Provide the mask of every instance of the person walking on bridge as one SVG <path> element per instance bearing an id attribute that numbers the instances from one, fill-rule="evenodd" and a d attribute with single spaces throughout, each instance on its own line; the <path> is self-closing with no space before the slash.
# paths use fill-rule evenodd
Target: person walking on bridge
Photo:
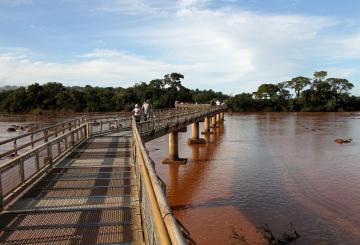
<path id="1" fill-rule="evenodd" d="M 149 99 L 148 99 L 143 103 L 142 108 L 142 110 L 144 114 L 145 120 L 146 121 L 151 117 L 152 113 L 152 107 Z"/>
<path id="2" fill-rule="evenodd" d="M 141 111 L 138 105 L 139 104 L 135 104 L 135 106 L 132 112 L 133 112 L 133 114 L 137 123 L 140 122 L 141 118 Z"/>

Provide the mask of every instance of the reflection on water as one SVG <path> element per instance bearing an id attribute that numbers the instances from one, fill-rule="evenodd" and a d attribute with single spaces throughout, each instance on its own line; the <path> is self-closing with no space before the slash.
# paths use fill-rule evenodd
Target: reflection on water
<path id="1" fill-rule="evenodd" d="M 360 244 L 360 118 L 360 114 L 342 113 L 258 113 L 254 114 L 240 114 L 226 117 L 225 126 L 216 129 L 214 134 L 209 136 L 211 144 L 199 146 L 189 146 L 186 142 L 191 134 L 191 129 L 186 133 L 179 134 L 180 156 L 190 158 L 188 165 L 174 166 L 157 164 L 156 169 L 167 185 L 167 194 L 170 204 L 174 209 L 177 216 L 191 231 L 192 235 L 199 244 L 263 244 L 255 227 L 267 223 L 277 235 L 289 230 L 289 224 L 293 223 L 301 238 L 295 244 Z M 162 137 L 147 144 L 153 159 L 159 164 L 167 155 L 167 137 Z M 353 138 L 352 143 L 344 145 L 334 143 L 335 138 Z M 158 147 L 158 151 L 151 150 Z M 234 237 L 234 233 L 241 235 Z"/>

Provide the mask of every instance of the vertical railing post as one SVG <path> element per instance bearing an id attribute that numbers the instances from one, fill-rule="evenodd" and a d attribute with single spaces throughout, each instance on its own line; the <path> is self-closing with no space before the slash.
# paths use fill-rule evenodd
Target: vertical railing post
<path id="1" fill-rule="evenodd" d="M 14 143 L 14 154 L 17 155 L 17 142 L 15 139 L 13 143 Z"/>
<path id="2" fill-rule="evenodd" d="M 58 149 L 58 156 L 62 155 L 61 154 L 61 142 L 59 139 L 57 143 L 57 149 L 58 147 L 57 151 Z"/>
<path id="3" fill-rule="evenodd" d="M 64 139 L 65 141 L 65 149 L 67 150 L 69 146 L 67 145 L 69 145 L 68 142 L 68 136 L 66 135 Z"/>
<path id="4" fill-rule="evenodd" d="M 75 135 L 74 131 L 72 132 L 71 133 L 71 146 L 74 146 L 75 142 L 73 141 L 75 141 L 75 137 L 74 133 Z"/>
<path id="5" fill-rule="evenodd" d="M 52 165 L 52 159 L 53 161 L 52 156 L 52 147 L 51 143 L 49 143 L 47 148 L 48 158 L 48 164 Z"/>
<path id="6" fill-rule="evenodd" d="M 87 128 L 85 128 L 86 132 L 86 138 L 89 138 L 89 122 L 86 122 L 85 126 L 86 125 L 85 127 Z"/>
<path id="7" fill-rule="evenodd" d="M 34 135 L 32 133 L 31 138 L 31 145 L 33 149 L 34 147 L 34 141 L 33 143 L 34 139 Z"/>
<path id="8" fill-rule="evenodd" d="M 2 180 L 2 173 L 0 170 L 0 212 L 2 212 L 4 207 L 3 193 Z"/>
<path id="9" fill-rule="evenodd" d="M 20 161 L 19 176 L 20 174 L 21 183 L 24 183 L 25 181 L 24 165 L 24 159 L 22 158 L 18 161 Z"/>
<path id="10" fill-rule="evenodd" d="M 35 156 L 35 163 L 37 171 L 41 170 L 40 169 L 39 158 L 39 152 L 37 149 Z"/>
<path id="11" fill-rule="evenodd" d="M 92 122 L 89 121 L 88 123 L 89 137 L 93 134 L 93 126 Z"/>
<path id="12" fill-rule="evenodd" d="M 44 138 L 44 143 L 48 142 L 48 130 L 44 130 L 44 134 L 43 132 Z"/>

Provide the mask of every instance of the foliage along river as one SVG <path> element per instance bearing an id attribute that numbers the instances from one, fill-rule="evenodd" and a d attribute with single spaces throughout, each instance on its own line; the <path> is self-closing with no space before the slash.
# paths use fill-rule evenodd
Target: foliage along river
<path id="1" fill-rule="evenodd" d="M 290 231 L 291 222 L 301 237 L 291 244 L 360 244 L 360 113 L 245 113 L 240 114 L 227 115 L 224 127 L 218 128 L 210 138 L 211 143 L 203 146 L 188 146 L 187 141 L 191 134 L 191 127 L 188 132 L 179 134 L 179 147 L 180 157 L 188 157 L 188 164 L 180 166 L 161 165 L 161 161 L 167 156 L 167 136 L 162 137 L 146 144 L 151 156 L 156 163 L 156 169 L 167 186 L 167 194 L 169 201 L 177 216 L 190 231 L 193 238 L 200 244 L 266 244 L 257 228 L 267 223 L 277 238 L 284 232 Z M 6 128 L 18 120 L 1 115 L 0 120 L 1 139 L 9 137 L 11 133 L 6 133 Z M 338 144 L 333 141 L 337 138 L 352 139 L 350 144 Z M 52 117 L 51 123 L 64 120 L 64 117 Z M 50 121 L 41 117 L 34 120 L 45 124 Z"/>

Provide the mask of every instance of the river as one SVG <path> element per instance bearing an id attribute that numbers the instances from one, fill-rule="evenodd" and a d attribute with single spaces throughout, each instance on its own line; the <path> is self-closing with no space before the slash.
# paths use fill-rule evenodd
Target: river
<path id="1" fill-rule="evenodd" d="M 291 223 L 301 237 L 291 244 L 302 244 L 306 245 L 319 244 L 360 244 L 360 113 L 242 113 L 240 114 L 226 115 L 224 125 L 216 129 L 209 139 L 209 144 L 197 146 L 188 146 L 187 141 L 191 134 L 191 126 L 186 133 L 179 133 L 179 156 L 189 158 L 186 165 L 174 166 L 160 164 L 168 155 L 166 135 L 146 144 L 151 156 L 156 163 L 156 170 L 167 186 L 167 196 L 170 204 L 179 220 L 187 227 L 198 244 L 266 244 L 258 228 L 267 223 L 275 236 L 280 237 L 282 233 L 293 234 Z M 2 140 L 22 132 L 7 133 L 6 128 L 12 124 L 29 124 L 46 125 L 72 118 L 68 115 L 48 117 L 10 116 L 2 114 L 0 118 L 0 131 Z M 333 141 L 337 138 L 352 139 L 350 144 L 338 144 Z"/>
<path id="2" fill-rule="evenodd" d="M 179 156 L 188 158 L 188 164 L 181 166 L 170 166 L 159 163 L 167 156 L 167 136 L 157 139 L 147 144 L 152 157 L 157 164 L 156 169 L 167 185 L 167 195 L 176 215 L 191 232 L 193 238 L 200 244 L 263 244 L 257 228 L 267 223 L 277 238 L 284 232 L 293 234 L 290 222 L 301 237 L 291 244 L 360 244 L 360 113 L 245 113 L 227 116 L 224 126 L 215 130 L 215 134 L 210 137 L 211 143 L 204 146 L 188 146 L 187 141 L 191 134 L 191 128 L 185 133 L 179 134 Z M 337 138 L 352 139 L 350 144 L 338 144 L 333 141 Z"/>

